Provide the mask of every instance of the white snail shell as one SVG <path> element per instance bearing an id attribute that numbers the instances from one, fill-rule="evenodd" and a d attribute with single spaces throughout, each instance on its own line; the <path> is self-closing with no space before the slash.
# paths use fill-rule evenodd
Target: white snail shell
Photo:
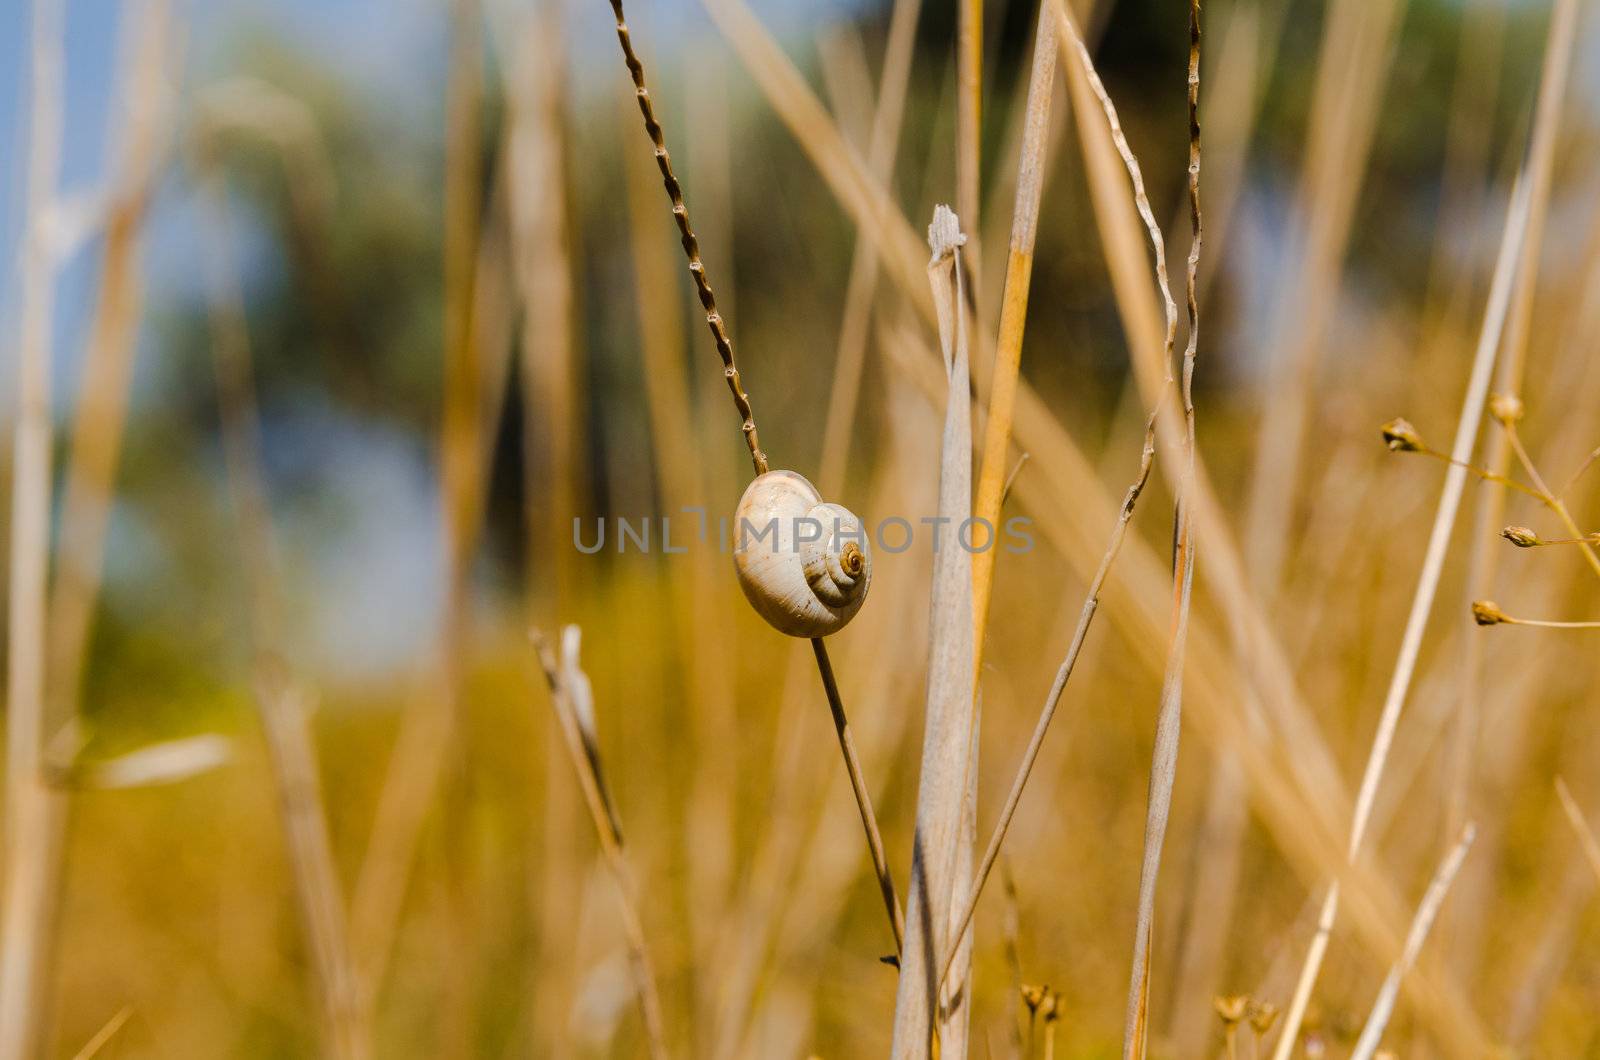
<path id="1" fill-rule="evenodd" d="M 785 470 L 765 472 L 750 483 L 737 508 L 734 530 L 734 559 L 740 585 L 751 604 L 767 622 L 786 635 L 809 638 L 823 637 L 838 631 L 853 618 L 866 598 L 871 576 L 871 559 L 866 533 L 856 515 L 839 505 L 824 503 L 815 487 L 800 474 Z"/>

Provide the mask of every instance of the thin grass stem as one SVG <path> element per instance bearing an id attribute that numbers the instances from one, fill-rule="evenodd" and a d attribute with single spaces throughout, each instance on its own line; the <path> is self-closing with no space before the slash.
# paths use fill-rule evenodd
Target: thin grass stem
<path id="1" fill-rule="evenodd" d="M 1348 860 L 1354 862 L 1360 853 L 1401 713 L 1410 689 L 1427 621 L 1431 613 L 1465 483 L 1469 463 L 1483 413 L 1511 293 L 1511 285 L 1528 218 L 1529 188 L 1520 175 L 1512 194 L 1488 302 L 1451 452 L 1453 465 L 1447 473 L 1398 654 L 1367 761 L 1352 818 L 1347 853 Z M 1337 879 L 1328 887 L 1272 1060 L 1289 1060 L 1323 962 L 1339 909 L 1340 887 Z"/>
<path id="2" fill-rule="evenodd" d="M 611 0 L 618 40 L 635 89 L 636 98 L 672 208 L 687 262 L 728 382 L 756 475 L 769 471 L 768 456 L 761 450 L 748 394 L 744 392 L 725 321 L 719 313 L 691 224 L 680 183 L 674 173 L 661 124 L 655 115 L 642 64 L 634 51 L 621 0 Z M 820 638 L 813 640 L 814 654 L 831 710 L 879 885 L 883 895 L 898 953 L 903 942 L 904 926 L 867 786 L 855 755 L 841 698 L 825 647 Z"/>
<path id="3" fill-rule="evenodd" d="M 587 696 L 588 679 L 579 665 L 577 627 L 570 626 L 563 630 L 561 652 L 536 630 L 530 633 L 536 654 L 551 693 L 552 704 L 562 732 L 565 751 L 579 783 L 608 870 L 617 891 L 623 932 L 629 950 L 630 966 L 650 1054 L 653 1060 L 664 1060 L 668 1056 L 661 1005 L 653 965 L 638 909 L 637 889 L 627 862 L 618 809 L 610 796 L 600 770 L 598 752 L 592 737 L 585 734 L 583 718 L 592 716 L 592 705 L 580 707 L 576 697 Z"/>
<path id="4" fill-rule="evenodd" d="M 1417 909 L 1400 958 L 1390 971 L 1381 987 L 1373 1008 L 1351 1055 L 1351 1060 L 1371 1060 L 1381 1041 L 1393 1011 L 1402 981 L 1414 966 L 1452 883 L 1476 836 L 1476 828 L 1470 821 L 1464 828 L 1458 840 L 1441 863 Z"/>
<path id="5" fill-rule="evenodd" d="M 866 783 L 827 650 L 823 638 L 812 638 L 811 643 L 828 701 L 839 744 L 860 815 L 874 869 L 893 932 L 896 956 L 902 951 L 904 935 L 904 919 L 871 800 L 870 791 Z"/>

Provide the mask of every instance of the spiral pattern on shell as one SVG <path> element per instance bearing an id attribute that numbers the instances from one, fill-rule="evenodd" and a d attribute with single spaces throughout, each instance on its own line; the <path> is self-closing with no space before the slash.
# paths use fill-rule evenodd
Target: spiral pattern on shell
<path id="1" fill-rule="evenodd" d="M 840 505 L 823 502 L 814 485 L 793 471 L 775 470 L 754 478 L 739 502 L 734 525 L 734 561 L 741 588 L 756 611 L 777 630 L 793 637 L 815 638 L 835 633 L 852 619 L 866 598 L 871 578 L 871 558 L 866 532 L 855 515 Z"/>

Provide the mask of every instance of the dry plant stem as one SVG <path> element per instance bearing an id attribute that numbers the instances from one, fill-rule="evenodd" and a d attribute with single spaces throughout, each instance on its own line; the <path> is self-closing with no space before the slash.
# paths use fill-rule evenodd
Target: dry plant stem
<path id="1" fill-rule="evenodd" d="M 1534 485 L 1539 499 L 1551 509 L 1580 546 L 1587 562 L 1596 575 L 1600 577 L 1600 557 L 1570 514 L 1566 505 L 1559 497 L 1551 492 L 1523 445 L 1515 423 L 1506 422 L 1501 424 L 1504 437 Z"/>
<path id="2" fill-rule="evenodd" d="M 139 238 L 166 133 L 162 77 L 167 59 L 165 43 L 168 13 L 164 4 L 154 4 L 135 28 L 140 33 L 129 81 L 122 91 L 127 107 L 124 141 L 106 218 L 102 276 L 73 423 L 60 520 L 59 567 L 49 593 L 48 690 L 55 718 L 70 719 L 77 715 L 85 657 L 92 634 L 94 611 L 100 592 L 115 482 L 120 459 L 144 288 Z"/>
<path id="3" fill-rule="evenodd" d="M 1439 460 L 1448 465 L 1459 467 L 1480 480 L 1514 490 L 1543 503 L 1547 503 L 1545 495 L 1540 491 L 1515 480 L 1503 473 L 1497 473 L 1467 462 L 1456 460 L 1449 454 L 1438 451 L 1423 445 L 1413 451 Z"/>
<path id="4" fill-rule="evenodd" d="M 31 21 L 31 81 L 25 229 L 21 267 L 19 359 L 14 436 L 10 538 L 7 694 L 6 856 L 4 866 L 4 906 L 0 926 L 0 1059 L 25 1060 L 37 1052 L 43 1017 L 55 887 L 52 869 L 59 859 L 62 796 L 48 789 L 43 770 L 48 569 L 52 475 L 50 357 L 57 264 L 48 223 L 55 206 L 61 141 L 62 3 L 58 0 L 34 0 Z"/>
<path id="5" fill-rule="evenodd" d="M 767 455 L 761 450 L 749 400 L 742 387 L 725 323 L 718 311 L 689 219 L 680 184 L 673 172 L 662 128 L 654 113 L 642 66 L 633 49 L 620 0 L 612 0 L 618 39 L 635 88 L 636 96 L 672 208 L 686 257 L 736 407 L 742 418 L 742 428 L 756 475 L 768 472 Z M 813 640 L 813 649 L 830 706 L 861 818 L 898 951 L 902 944 L 904 926 L 867 786 L 849 736 L 848 725 L 825 645 L 820 638 Z"/>
<path id="6" fill-rule="evenodd" d="M 1563 778 L 1558 776 L 1555 781 L 1555 786 L 1565 814 L 1578 840 L 1586 860 L 1593 871 L 1597 881 L 1600 881 L 1600 844 L 1580 808 L 1571 794 Z"/>
<path id="7" fill-rule="evenodd" d="M 658 1060 L 668 1057 L 660 1001 L 646 939 L 637 907 L 636 889 L 625 857 L 623 841 L 614 806 L 609 802 L 596 767 L 597 762 L 586 743 L 575 709 L 569 681 L 578 674 L 569 673 L 567 667 L 577 667 L 576 659 L 557 659 L 555 648 L 536 632 L 532 635 L 537 655 L 547 681 L 569 759 L 578 781 L 609 872 L 618 893 L 620 916 L 629 951 L 630 965 L 651 1057 Z"/>
<path id="8" fill-rule="evenodd" d="M 811 642 L 828 701 L 838 740 L 860 815 L 874 869 L 891 926 L 897 955 L 901 952 L 904 938 L 904 920 L 871 801 L 870 791 L 865 780 L 829 658 L 822 638 L 813 638 Z"/>
<path id="9" fill-rule="evenodd" d="M 1589 453 L 1574 472 L 1570 475 L 1561 488 L 1555 495 L 1559 499 L 1564 499 L 1576 483 L 1583 475 L 1600 457 L 1600 446 Z"/>
<path id="10" fill-rule="evenodd" d="M 267 665 L 258 679 L 256 695 L 266 734 L 302 920 L 317 971 L 332 1056 L 354 1060 L 372 1055 L 367 997 L 351 955 L 344 896 L 335 864 L 304 696 Z"/>
<path id="11" fill-rule="evenodd" d="M 905 939 L 895 1010 L 892 1056 L 906 1060 L 927 1056 L 934 1040 L 942 999 L 938 969 L 947 939 L 953 939 L 951 905 L 974 732 L 973 634 L 971 553 L 964 548 L 935 549 L 931 594 L 927 694 Z M 947 387 L 937 506 L 948 527 L 957 527 L 971 515 L 971 416 L 968 388 L 967 311 L 961 265 L 959 222 L 945 206 L 936 208 L 928 239 L 935 254 L 927 270 L 938 318 Z M 965 1017 L 966 975 L 964 968 L 952 973 L 950 994 L 963 997 L 961 1017 Z"/>
<path id="12" fill-rule="evenodd" d="M 953 940 L 959 941 L 969 926 L 984 887 L 995 865 L 1065 687 L 1070 678 L 1099 605 L 1101 592 L 1123 542 L 1137 502 L 1150 477 L 1155 455 L 1155 419 L 1152 415 L 1147 424 L 1137 472 L 1125 495 L 1105 552 L 1091 582 L 1072 638 L 1044 704 L 976 873 L 965 908 L 957 919 Z M 955 952 L 953 947 L 941 973 L 941 981 L 949 972 L 949 963 Z"/>
<path id="13" fill-rule="evenodd" d="M 89 1060 L 99 1054 L 132 1015 L 134 1009 L 129 1005 L 122 1008 L 74 1055 L 73 1060 Z"/>
<path id="14" fill-rule="evenodd" d="M 1499 624 L 1516 625 L 1557 629 L 1581 629 L 1600 628 L 1600 621 L 1566 621 L 1527 619 L 1508 616 L 1502 616 Z"/>
<path id="15" fill-rule="evenodd" d="M 660 123 L 655 117 L 652 100 L 645 83 L 643 67 L 634 50 L 624 16 L 622 0 L 611 0 L 619 43 L 634 84 L 637 101 L 669 199 L 699 299 L 705 311 L 705 319 L 724 367 L 724 374 L 737 410 L 742 419 L 742 428 L 756 474 L 764 474 L 768 469 L 767 459 L 760 447 L 749 399 L 743 389 L 726 326 L 717 309 L 714 297 L 690 222 L 681 187 L 674 173 Z"/>
<path id="16" fill-rule="evenodd" d="M 1490 379 L 1507 312 L 1513 274 L 1528 219 L 1528 187 L 1520 176 L 1508 206 L 1505 229 L 1478 343 L 1450 455 L 1454 462 L 1447 472 L 1405 630 L 1356 801 L 1348 844 L 1347 859 L 1353 863 L 1359 854 L 1399 720 L 1411 684 L 1427 621 L 1432 609 L 1466 479 L 1464 464 L 1469 463 L 1487 399 Z M 1329 886 L 1273 1059 L 1289 1060 L 1339 911 L 1340 888 L 1337 880 Z"/>
<path id="17" fill-rule="evenodd" d="M 1056 64 L 1055 27 L 1048 0 L 1041 0 L 1036 28 L 1004 286 L 981 465 L 973 516 L 997 527 L 1015 402 L 1044 172 L 1044 161 Z M 975 625 L 974 645 L 979 656 L 973 673 L 981 671 L 981 656 L 996 550 L 989 548 L 973 556 L 973 613 Z"/>
<path id="18" fill-rule="evenodd" d="M 59 568 L 37 621 L 50 623 L 24 632 L 16 624 L 19 607 L 36 586 L 17 580 L 17 553 L 13 551 L 12 649 L 33 653 L 29 638 L 44 653 L 34 677 L 27 672 L 35 660 L 12 655 L 10 677 L 37 684 L 33 692 L 10 689 L 11 754 L 21 754 L 24 740 L 41 753 L 45 725 L 67 726 L 77 718 L 82 672 L 103 570 L 105 541 L 124 427 L 129 382 L 143 295 L 139 239 L 163 131 L 162 80 L 168 11 L 158 2 L 128 21 L 121 34 L 135 43 L 117 89 L 126 111 L 107 212 L 100 284 L 73 423 L 60 523 Z M 24 772 L 11 772 L 7 803 L 12 827 L 4 924 L 5 954 L 0 960 L 0 1049 L 29 1051 L 49 1012 L 46 997 L 23 1000 L 49 978 L 67 818 L 67 794 Z M 23 489 L 36 456 L 27 437 L 39 425 L 32 408 L 36 351 L 43 351 L 47 378 L 52 290 L 41 293 L 38 284 L 51 285 L 61 247 L 34 245 L 41 232 L 30 231 L 24 275 L 22 398 L 14 450 L 16 489 Z M 36 37 L 35 134 L 56 137 L 55 101 L 38 79 L 61 61 L 55 45 Z M 13 547 L 29 547 L 25 505 L 19 492 L 13 514 Z M 37 6 L 34 32 L 56 38 L 58 13 Z M 30 216 L 43 231 L 52 208 L 33 203 L 35 174 L 30 171 Z M 26 717 L 29 695 L 39 696 L 37 721 Z M 49 420 L 46 411 L 44 452 L 48 453 Z M 47 581 L 47 559 L 36 571 Z M 54 176 L 39 179 L 42 194 Z"/>
<path id="19" fill-rule="evenodd" d="M 1183 681 L 1195 558 L 1195 546 L 1189 500 L 1193 484 L 1196 438 L 1192 385 L 1198 342 L 1199 318 L 1196 291 L 1198 265 L 1203 241 L 1199 183 L 1201 154 L 1198 100 L 1201 25 L 1199 0 L 1191 0 L 1189 11 L 1190 43 L 1187 82 L 1189 129 L 1188 185 L 1192 233 L 1191 249 L 1186 262 L 1186 300 L 1189 329 L 1182 367 L 1181 394 L 1185 422 L 1184 465 L 1176 496 L 1175 558 L 1172 633 L 1157 722 L 1139 892 L 1139 906 L 1124 1037 L 1123 1060 L 1143 1060 L 1148 1044 L 1150 971 L 1156 891 L 1162 852 L 1171 806 L 1181 729 Z"/>
<path id="20" fill-rule="evenodd" d="M 1162 299 L 1165 324 L 1161 363 L 1165 387 L 1174 384 L 1172 361 L 1175 348 L 1178 322 L 1176 302 L 1171 292 L 1165 253 L 1165 244 L 1146 193 L 1140 166 L 1124 135 L 1115 106 L 1099 77 L 1084 41 L 1063 0 L 1051 0 L 1054 7 L 1063 50 L 1068 50 L 1105 119 L 1113 146 L 1127 173 L 1138 215 L 1143 224 L 1152 249 L 1156 282 Z M 1140 367 L 1139 360 L 1135 358 L 1135 369 Z"/>
<path id="21" fill-rule="evenodd" d="M 958 92 L 956 116 L 956 214 L 966 220 L 969 237 L 973 242 L 965 257 L 974 304 L 979 300 L 980 291 L 976 283 L 977 267 L 980 258 L 975 235 L 980 229 L 980 199 L 983 38 L 984 0 L 958 0 L 956 60 Z"/>
<path id="22" fill-rule="evenodd" d="M 1417 909 L 1400 959 L 1391 970 L 1383 983 L 1368 1019 L 1351 1055 L 1351 1060 L 1370 1060 L 1378 1047 L 1393 1011 L 1402 979 L 1409 973 L 1419 955 L 1434 921 L 1454 879 L 1475 837 L 1475 827 L 1469 822 L 1464 828 L 1459 839 L 1440 865 Z"/>

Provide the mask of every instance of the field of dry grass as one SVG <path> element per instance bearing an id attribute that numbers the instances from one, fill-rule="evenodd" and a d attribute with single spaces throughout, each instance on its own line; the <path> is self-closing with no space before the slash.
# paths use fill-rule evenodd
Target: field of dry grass
<path id="1" fill-rule="evenodd" d="M 1200 1058 L 1599 1057 L 1600 688 L 1600 198 L 1600 19 L 1578 0 L 1070 0 L 775 4 L 429 0 L 421 111 L 248 20 L 224 48 L 186 35 L 192 5 L 156 0 L 117 4 L 101 174 L 86 192 L 61 177 L 86 135 L 71 119 L 80 0 L 33 0 L 5 19 L 25 107 L 8 184 L 20 221 L 5 299 L 9 432 L 4 904 L 0 908 L 0 1057 L 468 1056 Z M 866 533 L 734 561 L 742 514 L 828 515 L 840 504 Z M 993 548 L 960 547 L 972 519 L 991 527 Z"/>

